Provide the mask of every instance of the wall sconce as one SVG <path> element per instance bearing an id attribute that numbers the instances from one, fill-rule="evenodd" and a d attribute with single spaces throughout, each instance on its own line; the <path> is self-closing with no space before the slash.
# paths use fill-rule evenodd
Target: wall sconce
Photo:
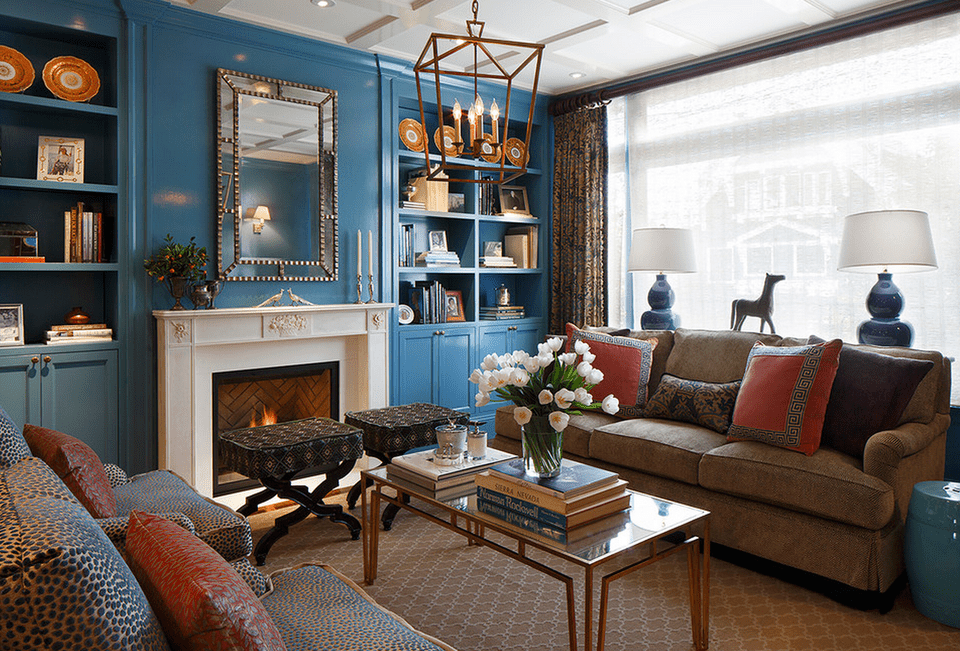
<path id="1" fill-rule="evenodd" d="M 271 220 L 269 209 L 263 205 L 259 205 L 254 209 L 248 209 L 247 214 L 247 219 L 253 220 L 253 234 L 261 234 L 263 227 L 265 221 Z"/>

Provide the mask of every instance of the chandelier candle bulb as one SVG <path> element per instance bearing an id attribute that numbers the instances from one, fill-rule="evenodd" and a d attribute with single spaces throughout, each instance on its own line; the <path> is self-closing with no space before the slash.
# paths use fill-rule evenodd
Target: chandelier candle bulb
<path id="1" fill-rule="evenodd" d="M 474 103 L 476 112 L 478 133 L 476 138 L 482 141 L 484 132 L 483 125 L 484 104 L 479 95 L 477 95 Z"/>
<path id="2" fill-rule="evenodd" d="M 492 134 L 494 137 L 494 142 L 501 142 L 498 136 L 499 127 L 498 129 L 499 115 L 499 108 L 495 99 L 494 99 L 491 106 L 490 113 L 491 118 L 492 122 Z"/>
<path id="3" fill-rule="evenodd" d="M 453 111 L 453 115 L 454 121 L 455 126 L 456 138 L 458 142 L 462 142 L 461 127 L 461 123 L 462 109 L 458 101 L 459 100 L 455 100 Z"/>

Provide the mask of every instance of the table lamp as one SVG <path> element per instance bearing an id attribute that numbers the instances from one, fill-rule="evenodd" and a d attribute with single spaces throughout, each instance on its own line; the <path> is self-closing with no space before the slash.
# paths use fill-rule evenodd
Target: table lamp
<path id="1" fill-rule="evenodd" d="M 858 329 L 859 343 L 881 346 L 910 346 L 913 338 L 913 326 L 899 318 L 903 305 L 903 295 L 892 281 L 892 272 L 917 272 L 936 269 L 937 265 L 927 212 L 912 210 L 884 210 L 850 214 L 845 220 L 837 268 L 842 271 L 869 273 L 878 273 L 878 279 L 866 300 L 866 307 L 872 318 L 861 323 Z"/>
<path id="2" fill-rule="evenodd" d="M 656 272 L 656 279 L 648 293 L 647 299 L 651 309 L 641 315 L 641 329 L 649 329 L 675 330 L 680 324 L 679 315 L 674 314 L 671 309 L 675 299 L 675 294 L 666 279 L 666 273 L 691 273 L 696 271 L 692 231 L 685 229 L 659 227 L 638 229 L 633 232 L 628 268 L 629 272 L 648 271 Z"/>

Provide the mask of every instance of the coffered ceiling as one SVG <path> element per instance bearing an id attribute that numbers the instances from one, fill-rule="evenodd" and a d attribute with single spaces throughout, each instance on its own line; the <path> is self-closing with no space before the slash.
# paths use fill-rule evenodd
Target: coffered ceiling
<path id="1" fill-rule="evenodd" d="M 545 43 L 539 91 L 558 94 L 604 84 L 814 29 L 821 25 L 916 2 L 882 0 L 480 0 L 478 19 L 486 22 L 485 37 Z M 320 8 L 309 0 L 171 0 L 176 4 L 198 11 L 415 62 L 431 32 L 465 33 L 465 21 L 472 18 L 471 0 L 334 0 L 331 6 Z"/>

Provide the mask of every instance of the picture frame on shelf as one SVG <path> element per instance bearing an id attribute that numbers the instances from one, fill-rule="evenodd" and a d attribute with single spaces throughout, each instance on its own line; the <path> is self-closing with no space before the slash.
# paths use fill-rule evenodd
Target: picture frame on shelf
<path id="1" fill-rule="evenodd" d="M 484 247 L 483 252 L 483 257 L 502 257 L 503 245 L 502 241 L 485 241 L 483 244 Z"/>
<path id="2" fill-rule="evenodd" d="M 84 183 L 85 151 L 85 139 L 48 136 L 39 136 L 37 180 Z"/>
<path id="3" fill-rule="evenodd" d="M 505 214 L 518 214 L 530 216 L 530 214 L 526 188 L 522 186 L 511 186 L 501 185 L 499 188 L 499 195 L 501 212 Z"/>
<path id="4" fill-rule="evenodd" d="M 462 322 L 466 320 L 465 317 L 462 293 L 458 290 L 446 290 L 446 322 Z"/>
<path id="5" fill-rule="evenodd" d="M 431 252 L 436 251 L 441 251 L 445 252 L 448 251 L 447 238 L 446 231 L 429 231 L 429 249 Z"/>
<path id="6" fill-rule="evenodd" d="M 0 346 L 20 346 L 24 345 L 23 319 L 23 304 L 0 304 Z"/>
<path id="7" fill-rule="evenodd" d="M 463 213 L 465 212 L 465 195 L 462 193 L 448 193 L 448 212 Z"/>

